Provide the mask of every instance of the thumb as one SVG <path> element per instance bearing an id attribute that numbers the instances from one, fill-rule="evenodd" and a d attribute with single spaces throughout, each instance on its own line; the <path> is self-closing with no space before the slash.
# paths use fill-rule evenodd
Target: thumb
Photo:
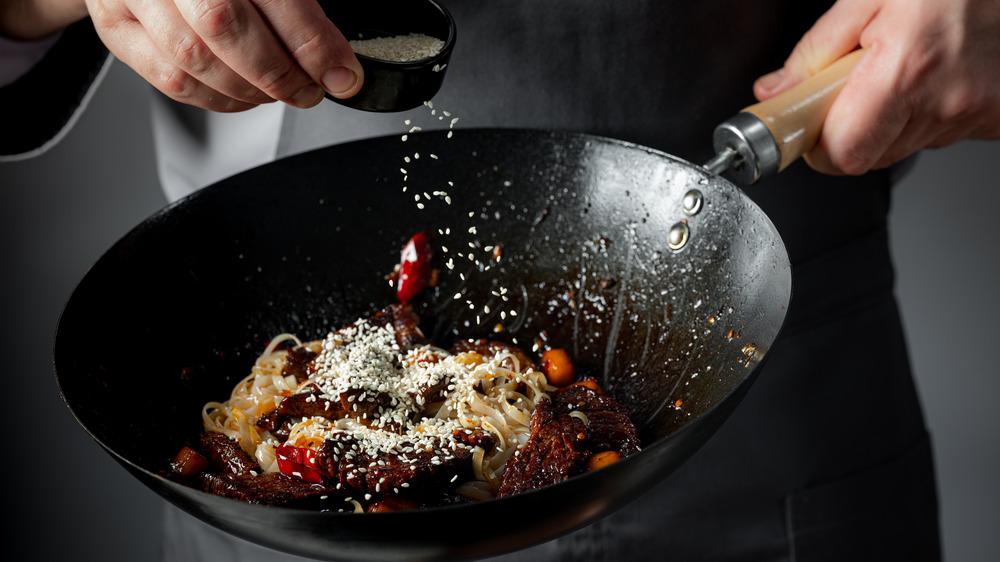
<path id="1" fill-rule="evenodd" d="M 789 89 L 858 47 L 864 29 L 878 11 L 879 0 L 838 0 L 824 15 L 819 18 L 811 29 L 804 34 L 788 57 L 783 67 L 757 79 L 753 87 L 755 97 L 761 102 Z"/>

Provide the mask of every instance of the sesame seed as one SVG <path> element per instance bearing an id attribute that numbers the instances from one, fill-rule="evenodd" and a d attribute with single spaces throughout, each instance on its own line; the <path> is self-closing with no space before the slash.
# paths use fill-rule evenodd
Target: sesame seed
<path id="1" fill-rule="evenodd" d="M 426 59 L 434 56 L 441 52 L 445 45 L 443 40 L 417 33 L 388 37 L 381 37 L 348 41 L 356 53 L 378 59 L 396 62 L 410 62 Z"/>

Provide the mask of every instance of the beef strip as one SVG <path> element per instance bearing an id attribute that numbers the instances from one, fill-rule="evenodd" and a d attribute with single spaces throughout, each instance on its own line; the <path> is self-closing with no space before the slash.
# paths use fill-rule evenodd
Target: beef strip
<path id="1" fill-rule="evenodd" d="M 282 369 L 282 376 L 286 376 L 293 375 L 298 382 L 306 381 L 312 373 L 311 366 L 313 361 L 319 354 L 304 347 L 297 347 L 288 351 L 284 365 Z"/>
<path id="2" fill-rule="evenodd" d="M 495 443 L 496 437 L 493 433 L 479 428 L 471 430 L 457 430 L 453 433 L 453 437 L 458 441 L 472 447 L 478 446 L 487 451 L 491 450 Z"/>
<path id="3" fill-rule="evenodd" d="M 343 418 L 345 413 L 340 400 L 330 400 L 324 397 L 317 391 L 303 392 L 284 397 L 276 409 L 260 417 L 256 423 L 257 427 L 270 432 L 281 441 L 287 440 L 292 424 L 291 417 L 312 417 L 317 416 L 335 420 Z"/>
<path id="4" fill-rule="evenodd" d="M 404 349 L 408 349 L 419 346 L 429 344 L 429 340 L 425 336 L 419 327 L 419 320 L 416 314 L 409 305 L 394 304 L 387 308 L 390 312 L 396 335 L 397 342 Z"/>
<path id="5" fill-rule="evenodd" d="M 573 411 L 580 411 L 588 418 L 588 431 L 591 437 L 591 447 L 594 453 L 613 449 L 624 457 L 639 451 L 639 443 L 635 426 L 628 414 L 628 410 L 609 395 L 581 385 L 572 385 L 553 393 L 552 398 L 553 407 L 561 414 L 567 414 Z"/>
<path id="6" fill-rule="evenodd" d="M 369 325 L 377 327 L 385 327 L 391 325 L 394 330 L 397 342 L 402 349 L 409 349 L 419 346 L 428 344 L 429 340 L 425 337 L 419 327 L 419 320 L 416 314 L 409 305 L 393 304 L 379 311 L 366 320 Z"/>
<path id="7" fill-rule="evenodd" d="M 543 487 L 565 480 L 575 474 L 582 472 L 590 455 L 587 428 L 583 421 L 578 418 L 565 415 L 557 417 L 532 434 L 525 445 L 512 460 L 509 460 L 497 496 L 503 497 Z M 535 409 L 548 407 L 549 402 L 542 402 Z"/>
<path id="8" fill-rule="evenodd" d="M 463 445 L 452 448 L 413 452 L 403 455 L 392 453 L 373 456 L 358 448 L 353 437 L 345 434 L 334 436 L 326 441 L 317 453 L 317 464 L 320 469 L 347 488 L 364 493 L 389 493 L 403 491 L 408 495 L 415 496 L 430 493 L 438 493 L 442 489 L 473 479 L 471 449 Z M 398 448 L 405 449 L 407 445 L 403 444 Z"/>
<path id="9" fill-rule="evenodd" d="M 206 474 L 201 475 L 201 483 L 203 491 L 217 495 L 255 504 L 292 507 L 317 507 L 324 506 L 342 508 L 343 493 L 330 486 L 315 484 L 292 478 L 280 473 L 265 473 L 258 476 L 227 474 Z"/>
<path id="10" fill-rule="evenodd" d="M 260 467 L 256 460 L 244 451 L 237 442 L 222 434 L 210 432 L 203 432 L 200 439 L 201 451 L 208 459 L 215 471 L 243 476 L 249 476 L 251 471 L 259 471 Z"/>
<path id="11" fill-rule="evenodd" d="M 275 411 L 278 416 L 285 417 L 312 417 L 317 416 L 332 420 L 342 419 L 346 413 L 341 400 L 330 400 L 317 391 L 293 394 L 282 399 Z"/>

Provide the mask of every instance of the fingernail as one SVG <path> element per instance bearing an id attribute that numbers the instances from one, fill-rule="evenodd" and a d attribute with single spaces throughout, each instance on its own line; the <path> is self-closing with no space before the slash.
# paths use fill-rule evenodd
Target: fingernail
<path id="1" fill-rule="evenodd" d="M 352 69 L 342 66 L 329 69 L 324 74 L 322 80 L 325 89 L 333 95 L 337 95 L 346 93 L 353 89 L 358 80 L 358 76 Z"/>
<path id="2" fill-rule="evenodd" d="M 316 84 L 309 84 L 296 93 L 291 100 L 293 105 L 300 108 L 310 108 L 322 101 L 324 94 L 323 90 Z"/>
<path id="3" fill-rule="evenodd" d="M 760 77 L 757 81 L 758 86 L 769 92 L 778 87 L 784 80 L 786 72 L 784 68 L 780 69 Z"/>

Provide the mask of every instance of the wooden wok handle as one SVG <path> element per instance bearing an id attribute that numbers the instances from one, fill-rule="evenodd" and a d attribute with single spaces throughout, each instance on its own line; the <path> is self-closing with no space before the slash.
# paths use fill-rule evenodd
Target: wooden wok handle
<path id="1" fill-rule="evenodd" d="M 823 123 L 831 105 L 842 88 L 863 51 L 859 49 L 843 57 L 813 76 L 785 92 L 765 101 L 747 107 L 742 111 L 751 113 L 760 118 L 771 132 L 777 143 L 780 155 L 780 163 L 778 171 L 784 170 L 788 165 L 815 147 L 822 129 Z"/>
<path id="2" fill-rule="evenodd" d="M 727 149 L 741 156 L 733 171 L 740 183 L 749 184 L 780 171 L 813 148 L 818 141 L 828 111 L 863 52 L 860 48 L 843 57 L 791 89 L 765 101 L 750 106 L 717 127 L 715 133 L 715 148 L 720 154 Z"/>

